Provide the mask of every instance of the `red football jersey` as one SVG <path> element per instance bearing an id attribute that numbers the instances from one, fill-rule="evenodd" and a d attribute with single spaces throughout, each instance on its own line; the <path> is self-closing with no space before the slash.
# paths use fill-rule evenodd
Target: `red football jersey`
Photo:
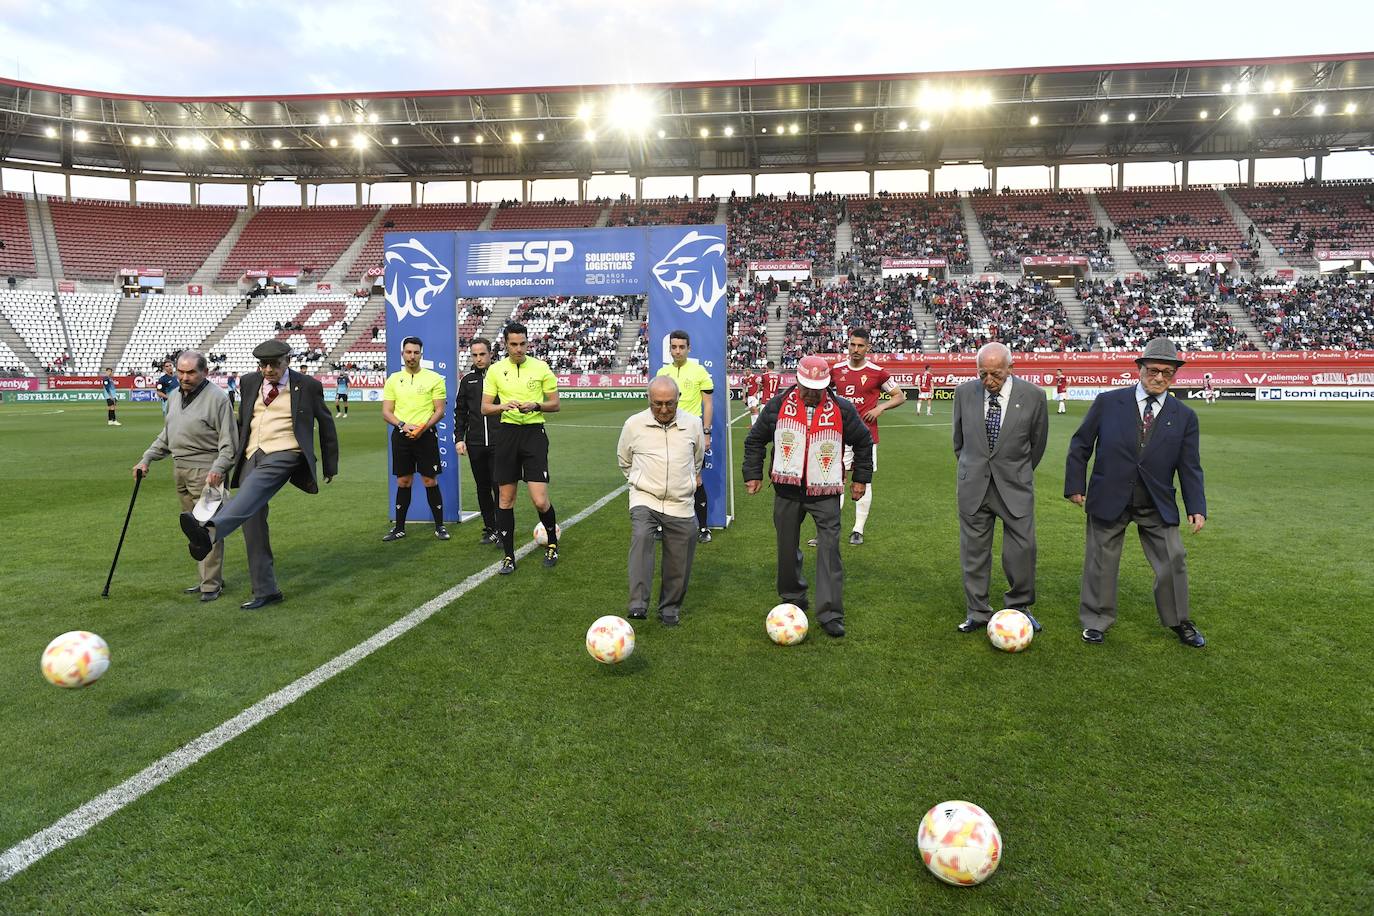
<path id="1" fill-rule="evenodd" d="M 924 392 L 933 392 L 934 380 L 934 375 L 929 372 L 923 372 L 919 379 L 918 390 Z"/>
<path id="2" fill-rule="evenodd" d="M 760 390 L 760 380 L 758 376 L 751 372 L 744 377 L 744 384 L 746 393 L 746 397 L 753 397 L 758 395 Z"/>
<path id="3" fill-rule="evenodd" d="M 867 360 L 860 368 L 853 368 L 846 359 L 833 365 L 831 372 L 831 384 L 837 394 L 852 402 L 861 415 L 878 405 L 881 393 L 893 387 L 888 371 Z M 877 424 L 865 421 L 875 442 L 879 441 Z"/>
<path id="4" fill-rule="evenodd" d="M 765 402 L 770 400 L 777 395 L 780 390 L 782 381 L 781 374 L 776 371 L 765 372 L 762 378 L 762 397 Z"/>
<path id="5" fill-rule="evenodd" d="M 1068 382 L 1067 377 L 1059 377 L 1056 382 L 1056 391 L 1059 393 L 1066 393 L 1068 386 Z"/>

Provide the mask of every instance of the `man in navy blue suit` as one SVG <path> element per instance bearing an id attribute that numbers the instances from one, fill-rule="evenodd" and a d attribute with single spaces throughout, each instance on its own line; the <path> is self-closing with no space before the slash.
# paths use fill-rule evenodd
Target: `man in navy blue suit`
<path id="1" fill-rule="evenodd" d="M 1199 430 L 1196 412 L 1167 393 L 1177 370 L 1184 362 L 1172 341 L 1160 337 L 1148 342 L 1138 361 L 1139 384 L 1098 395 L 1069 445 L 1064 496 L 1087 510 L 1087 533 L 1080 602 L 1083 641 L 1092 644 L 1102 644 L 1105 631 L 1116 621 L 1119 566 L 1125 530 L 1134 521 L 1144 552 L 1155 573 L 1154 597 L 1161 622 L 1173 630 L 1183 644 L 1200 649 L 1206 642 L 1190 619 L 1185 550 L 1179 532 L 1180 518 L 1175 499 L 1174 479 L 1176 474 L 1192 533 L 1202 530 L 1207 512 L 1199 453 Z M 1096 449 L 1091 478 L 1087 479 L 1087 462 Z"/>

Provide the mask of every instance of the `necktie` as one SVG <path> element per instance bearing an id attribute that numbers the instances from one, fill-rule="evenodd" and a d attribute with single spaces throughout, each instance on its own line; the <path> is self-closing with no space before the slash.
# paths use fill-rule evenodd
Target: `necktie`
<path id="1" fill-rule="evenodd" d="M 1141 431 L 1139 445 L 1142 449 L 1148 440 L 1154 419 L 1154 406 L 1155 398 L 1152 394 L 1146 397 L 1142 418 Z"/>
<path id="2" fill-rule="evenodd" d="M 1002 411 L 997 393 L 990 393 L 985 422 L 990 453 L 995 447 L 999 436 Z"/>
<path id="3" fill-rule="evenodd" d="M 269 388 L 264 397 L 264 406 L 270 406 L 279 394 L 279 386 L 275 383 L 269 383 Z"/>

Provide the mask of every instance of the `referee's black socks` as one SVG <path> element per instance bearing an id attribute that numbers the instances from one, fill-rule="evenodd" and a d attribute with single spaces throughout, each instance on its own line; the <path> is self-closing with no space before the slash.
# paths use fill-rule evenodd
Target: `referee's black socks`
<path id="1" fill-rule="evenodd" d="M 515 553 L 514 543 L 515 539 L 514 533 L 515 515 L 513 508 L 499 508 L 495 509 L 497 527 L 505 556 L 513 557 Z"/>
<path id="2" fill-rule="evenodd" d="M 435 526 L 442 526 L 443 522 L 443 506 L 441 489 L 437 483 L 432 486 L 426 486 L 426 495 L 432 514 Z"/>
<path id="3" fill-rule="evenodd" d="M 395 518 L 394 528 L 405 529 L 407 514 L 411 501 L 411 486 L 402 486 L 398 485 L 396 489 Z"/>
<path id="4" fill-rule="evenodd" d="M 546 511 L 539 513 L 539 518 L 545 529 L 548 542 L 550 546 L 556 546 L 558 542 L 556 516 L 554 508 L 551 503 Z"/>

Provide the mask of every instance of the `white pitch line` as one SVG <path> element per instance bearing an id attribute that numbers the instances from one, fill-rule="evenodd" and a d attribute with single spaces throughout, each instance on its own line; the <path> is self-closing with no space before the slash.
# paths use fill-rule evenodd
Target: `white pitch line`
<path id="1" fill-rule="evenodd" d="M 469 577 L 358 644 L 204 734 L 158 760 L 120 784 L 74 810 L 50 826 L 13 846 L 0 855 L 0 884 L 7 881 L 41 859 L 90 831 L 98 824 L 248 730 L 298 700 L 307 693 L 402 636 L 457 599 L 496 575 L 499 561 Z M 559 525 L 571 527 L 599 510 L 628 489 L 623 484 Z M 517 560 L 538 547 L 532 540 L 517 550 Z"/>

